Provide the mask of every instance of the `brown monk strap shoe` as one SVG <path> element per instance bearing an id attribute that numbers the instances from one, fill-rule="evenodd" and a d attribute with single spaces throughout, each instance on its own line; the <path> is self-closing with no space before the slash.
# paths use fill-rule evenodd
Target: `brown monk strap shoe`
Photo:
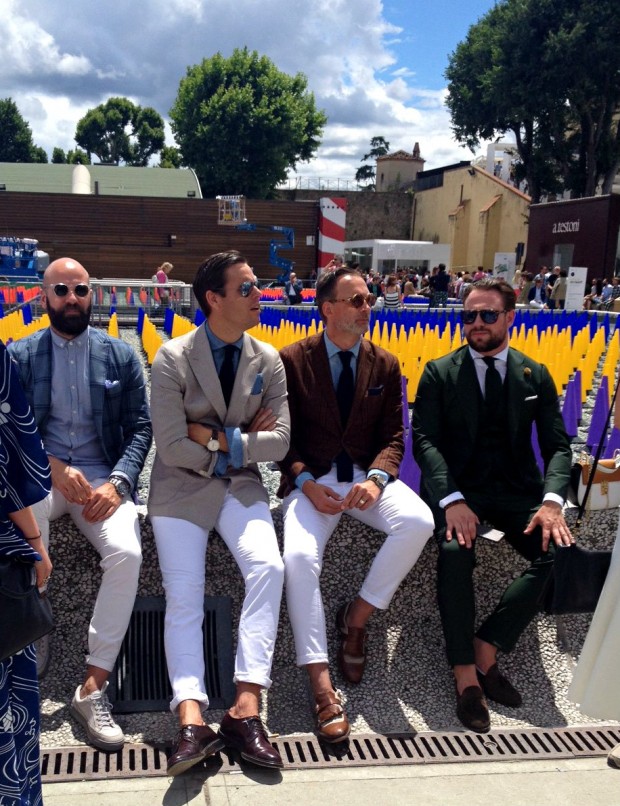
<path id="1" fill-rule="evenodd" d="M 205 725 L 186 725 L 181 728 L 176 737 L 167 766 L 167 774 L 171 776 L 179 775 L 204 759 L 217 753 L 224 747 L 224 743 L 211 728 Z"/>
<path id="2" fill-rule="evenodd" d="M 341 691 L 328 691 L 319 693 L 315 698 L 316 730 L 318 737 L 329 743 L 338 743 L 346 740 L 350 733 L 350 726 L 341 701 Z"/>
<path id="3" fill-rule="evenodd" d="M 336 626 L 342 638 L 339 644 L 337 658 L 340 671 L 342 675 L 349 683 L 356 684 L 361 683 L 366 663 L 366 629 L 347 626 L 347 619 L 350 603 L 346 603 L 338 611 L 336 617 Z"/>
<path id="4" fill-rule="evenodd" d="M 482 689 L 477 686 L 467 686 L 460 695 L 456 690 L 457 706 L 457 715 L 462 724 L 467 728 L 475 732 L 484 733 L 488 732 L 490 728 L 490 718 L 488 709 Z"/>
<path id="5" fill-rule="evenodd" d="M 283 768 L 283 762 L 278 752 L 270 743 L 261 720 L 258 716 L 243 718 L 233 718 L 230 714 L 226 713 L 219 728 L 218 735 L 224 741 L 226 745 L 239 751 L 242 759 L 259 766 L 275 769 Z"/>
<path id="6" fill-rule="evenodd" d="M 500 672 L 496 663 L 489 668 L 485 675 L 477 669 L 477 676 L 486 697 L 500 704 L 510 707 L 519 707 L 522 703 L 522 698 L 519 692 L 504 675 Z"/>

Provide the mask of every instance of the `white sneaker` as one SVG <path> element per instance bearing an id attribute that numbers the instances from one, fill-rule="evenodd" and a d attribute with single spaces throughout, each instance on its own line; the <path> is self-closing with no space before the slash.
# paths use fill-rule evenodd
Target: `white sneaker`
<path id="1" fill-rule="evenodd" d="M 620 769 L 620 744 L 611 750 L 608 756 L 608 761 L 609 765 Z"/>
<path id="2" fill-rule="evenodd" d="M 83 698 L 80 697 L 81 685 L 77 687 L 71 706 L 71 711 L 73 715 L 82 725 L 85 729 L 89 740 L 94 746 L 105 751 L 111 752 L 121 749 L 125 741 L 125 737 L 121 729 L 115 722 L 111 714 L 112 707 L 105 693 L 108 685 L 107 680 L 100 691 L 96 691 Z"/>

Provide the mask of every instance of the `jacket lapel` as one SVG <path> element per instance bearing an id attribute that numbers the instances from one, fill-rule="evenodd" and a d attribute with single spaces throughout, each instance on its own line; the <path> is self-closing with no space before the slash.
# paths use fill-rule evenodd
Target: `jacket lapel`
<path id="1" fill-rule="evenodd" d="M 459 413 L 458 418 L 463 424 L 466 432 L 472 443 L 476 440 L 482 412 L 482 397 L 474 363 L 468 348 L 464 347 L 461 351 L 456 353 L 448 370 L 449 388 L 452 394 L 452 398 L 446 401 L 446 405 L 449 409 Z"/>

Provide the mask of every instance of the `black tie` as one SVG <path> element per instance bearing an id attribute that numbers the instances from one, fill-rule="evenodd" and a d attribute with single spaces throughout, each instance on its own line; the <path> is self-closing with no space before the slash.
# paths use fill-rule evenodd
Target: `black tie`
<path id="1" fill-rule="evenodd" d="M 227 408 L 229 405 L 235 378 L 235 371 L 234 362 L 235 354 L 238 348 L 234 345 L 226 345 L 224 349 L 224 359 L 219 374 L 220 381 L 223 394 Z"/>
<path id="2" fill-rule="evenodd" d="M 485 375 L 485 402 L 489 412 L 496 413 L 499 408 L 501 402 L 502 388 L 502 381 L 501 376 L 495 365 L 496 361 L 494 357 L 485 356 L 483 359 L 487 367 Z"/>
<path id="3" fill-rule="evenodd" d="M 338 354 L 342 364 L 342 367 L 336 391 L 342 426 L 346 427 L 353 401 L 355 384 L 351 364 L 352 353 L 349 351 L 340 351 Z M 349 455 L 344 450 L 336 457 L 337 475 L 338 481 L 349 482 L 353 480 L 353 464 Z"/>

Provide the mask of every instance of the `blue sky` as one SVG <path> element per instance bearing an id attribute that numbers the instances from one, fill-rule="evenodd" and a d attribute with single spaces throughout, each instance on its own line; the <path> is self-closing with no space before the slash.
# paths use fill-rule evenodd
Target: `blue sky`
<path id="1" fill-rule="evenodd" d="M 352 179 L 372 136 L 385 136 L 392 150 L 411 150 L 417 140 L 428 169 L 475 156 L 454 142 L 445 103 L 445 71 L 449 54 L 476 21 L 494 5 L 493 0 L 436 0 L 431 4 L 419 0 L 256 0 L 93 0 L 1 0 L 0 37 L 9 54 L 0 61 L 0 97 L 12 97 L 32 129 L 34 141 L 51 155 L 54 146 L 73 149 L 76 123 L 89 110 L 113 96 L 125 96 L 142 106 L 153 106 L 166 120 L 186 68 L 219 51 L 227 57 L 237 47 L 245 46 L 271 58 L 279 69 L 292 74 L 303 71 L 319 106 L 329 116 L 321 146 L 312 162 L 298 165 L 297 175 L 305 178 Z M 172 132 L 167 128 L 167 144 L 174 145 Z"/>

